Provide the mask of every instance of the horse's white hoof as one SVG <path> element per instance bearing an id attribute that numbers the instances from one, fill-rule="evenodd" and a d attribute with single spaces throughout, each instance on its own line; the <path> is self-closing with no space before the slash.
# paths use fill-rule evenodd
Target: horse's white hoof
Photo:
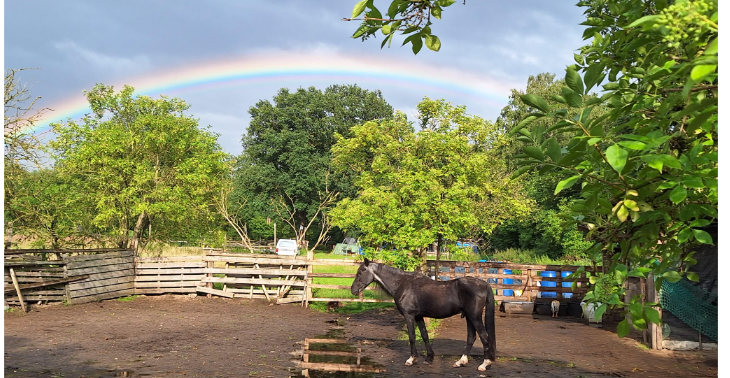
<path id="1" fill-rule="evenodd" d="M 411 366 L 416 360 L 416 358 L 412 357 L 410 357 L 405 363 L 406 366 Z"/>
<path id="2" fill-rule="evenodd" d="M 479 371 L 486 371 L 486 368 L 492 364 L 492 361 L 488 359 L 485 359 L 484 361 L 478 368 Z"/>
<path id="3" fill-rule="evenodd" d="M 468 364 L 468 356 L 464 355 L 462 355 L 462 357 L 454 363 L 453 367 L 460 367 L 464 366 Z"/>

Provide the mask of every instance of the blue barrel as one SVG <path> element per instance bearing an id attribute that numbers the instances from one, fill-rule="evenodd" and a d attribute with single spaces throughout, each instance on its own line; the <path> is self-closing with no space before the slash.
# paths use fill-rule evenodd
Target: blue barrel
<path id="1" fill-rule="evenodd" d="M 561 273 L 561 277 L 564 278 L 565 278 L 571 274 L 573 273 L 569 271 L 562 271 Z M 566 281 L 562 282 L 562 287 L 571 287 L 572 285 L 572 281 L 570 281 L 564 282 Z"/>
<path id="2" fill-rule="evenodd" d="M 513 296 L 513 290 L 509 289 L 503 289 L 502 291 L 502 295 L 505 296 Z"/>
<path id="3" fill-rule="evenodd" d="M 503 278 L 502 281 L 503 284 L 509 284 L 509 285 L 513 284 L 513 279 L 509 279 Z M 509 269 L 503 269 L 503 274 L 512 274 L 512 271 Z"/>
<path id="4" fill-rule="evenodd" d="M 574 293 L 562 293 L 563 298 L 572 298 L 573 294 Z"/>
<path id="5" fill-rule="evenodd" d="M 541 292 L 541 298 L 557 298 L 557 292 Z"/>
<path id="6" fill-rule="evenodd" d="M 551 281 L 540 281 L 539 284 L 539 286 L 544 287 L 557 287 L 557 282 Z"/>
<path id="7" fill-rule="evenodd" d="M 552 278 L 556 277 L 556 272 L 554 271 L 544 271 L 539 275 L 542 277 L 552 277 Z"/>

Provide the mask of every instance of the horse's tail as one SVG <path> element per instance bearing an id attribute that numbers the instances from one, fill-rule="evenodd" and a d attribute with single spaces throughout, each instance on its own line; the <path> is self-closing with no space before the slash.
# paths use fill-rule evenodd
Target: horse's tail
<path id="1" fill-rule="evenodd" d="M 487 282 L 487 298 L 486 309 L 485 313 L 484 318 L 485 327 L 487 332 L 487 338 L 489 354 L 489 358 L 492 362 L 496 362 L 496 345 L 495 322 L 495 302 L 493 290 Z"/>

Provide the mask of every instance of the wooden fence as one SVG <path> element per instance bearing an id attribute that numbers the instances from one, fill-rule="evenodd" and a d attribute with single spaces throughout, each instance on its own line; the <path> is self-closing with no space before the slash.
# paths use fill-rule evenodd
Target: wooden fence
<path id="1" fill-rule="evenodd" d="M 577 271 L 580 266 L 536 265 L 490 262 L 440 261 L 437 268 L 436 260 L 427 260 L 427 275 L 431 277 L 438 276 L 442 281 L 467 276 L 473 276 L 486 280 L 495 291 L 495 300 L 500 301 L 548 301 L 556 300 L 563 302 L 578 300 L 582 299 L 588 289 L 589 280 L 583 272 L 579 278 L 575 279 L 577 285 L 576 289 L 572 289 L 571 285 L 574 280 L 565 276 Z M 584 267 L 586 272 L 593 272 L 592 267 Z"/>
<path id="2" fill-rule="evenodd" d="M 55 302 L 81 303 L 129 295 L 134 293 L 134 267 L 132 250 L 108 249 L 93 249 L 91 250 L 4 250 L 4 259 L 5 303 L 12 305 L 20 304 L 25 311 L 25 302 L 38 302 L 42 303 Z"/>
<path id="3" fill-rule="evenodd" d="M 314 272 L 316 266 L 345 266 L 356 267 L 358 263 L 351 260 L 316 260 L 311 253 L 307 256 L 281 256 L 270 254 L 228 253 L 210 250 L 205 256 L 191 256 L 148 258 L 135 258 L 132 250 L 100 250 L 93 253 L 82 251 L 62 251 L 60 260 L 44 261 L 32 253 L 18 259 L 10 259 L 21 252 L 6 251 L 5 268 L 5 294 L 17 293 L 16 284 L 27 301 L 59 301 L 66 300 L 70 303 L 80 303 L 137 294 L 184 294 L 200 293 L 227 297 L 262 298 L 279 303 L 300 302 L 307 307 L 310 302 L 393 302 L 392 299 L 365 298 L 362 293 L 357 299 L 348 295 L 341 298 L 315 297 L 316 289 L 332 289 L 349 290 L 350 285 L 332 285 L 313 282 L 318 278 L 355 278 L 355 273 L 324 273 Z M 588 279 L 584 274 L 578 279 L 575 290 L 570 287 L 573 280 L 564 276 L 577 270 L 578 266 L 533 265 L 487 262 L 440 261 L 428 260 L 427 275 L 445 280 L 472 275 L 490 282 L 498 301 L 558 301 L 581 300 L 588 288 Z M 17 296 L 8 295 L 5 302 L 12 304 L 20 302 Z M 376 285 L 372 285 L 365 290 L 374 290 Z"/>

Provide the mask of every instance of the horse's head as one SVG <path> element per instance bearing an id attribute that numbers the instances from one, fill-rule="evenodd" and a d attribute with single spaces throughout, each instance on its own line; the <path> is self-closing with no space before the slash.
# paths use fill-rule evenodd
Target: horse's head
<path id="1" fill-rule="evenodd" d="M 354 281 L 351 287 L 351 293 L 356 296 L 360 294 L 361 291 L 374 281 L 374 276 L 372 270 L 374 266 L 366 257 L 363 262 L 360 266 L 358 270 Z"/>

